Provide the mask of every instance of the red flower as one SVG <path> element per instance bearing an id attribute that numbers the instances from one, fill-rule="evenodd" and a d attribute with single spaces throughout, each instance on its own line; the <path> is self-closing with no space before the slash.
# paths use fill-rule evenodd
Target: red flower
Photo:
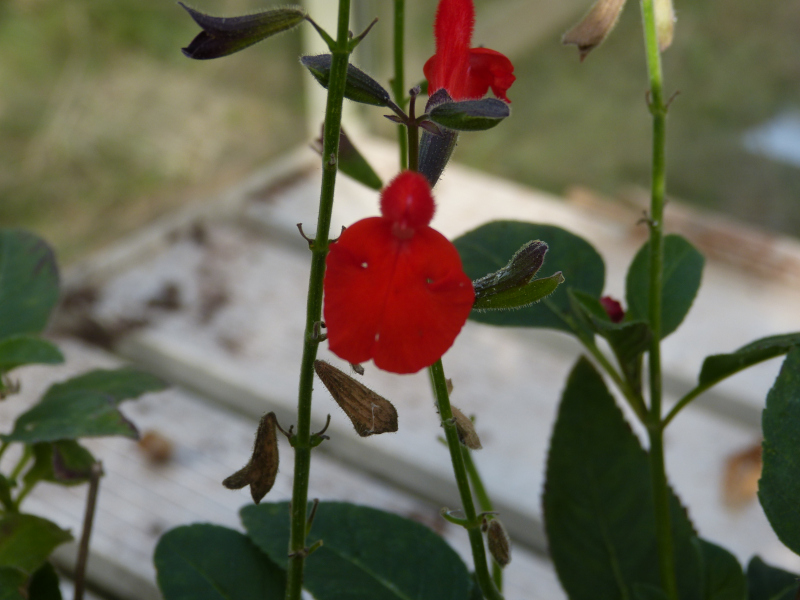
<path id="1" fill-rule="evenodd" d="M 474 8 L 472 0 L 440 0 L 435 21 L 436 54 L 427 61 L 423 68 L 424 73 L 429 83 L 429 96 L 444 87 L 453 100 L 475 99 L 483 97 L 490 87 L 498 98 L 510 103 L 506 93 L 515 80 L 512 63 L 507 57 L 496 51 L 484 48 L 470 48 L 472 34 L 474 23 Z"/>
<path id="2" fill-rule="evenodd" d="M 443 235 L 428 226 L 434 211 L 434 203 L 428 181 L 418 173 L 407 171 L 397 176 L 384 190 L 381 197 L 381 217 L 366 218 L 347 228 L 330 248 L 326 263 L 324 316 L 331 352 L 352 363 L 360 363 L 372 358 L 378 368 L 397 373 L 412 373 L 432 364 L 449 349 L 466 320 L 475 301 L 471 280 L 464 274 L 457 249 Z"/>

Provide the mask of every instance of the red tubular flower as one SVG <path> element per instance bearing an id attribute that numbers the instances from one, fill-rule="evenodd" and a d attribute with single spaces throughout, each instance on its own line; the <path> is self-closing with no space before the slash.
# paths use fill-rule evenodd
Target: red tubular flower
<path id="1" fill-rule="evenodd" d="M 483 48 L 470 48 L 474 22 L 474 8 L 472 0 L 440 0 L 437 10 L 434 29 L 436 42 L 436 54 L 427 61 L 423 68 L 424 73 L 429 83 L 429 96 L 442 88 L 446 89 L 452 99 L 456 100 L 475 99 L 483 97 L 490 87 L 495 95 L 500 99 L 510 103 L 506 93 L 515 80 L 512 63 L 507 57 L 496 51 Z"/>
<path id="2" fill-rule="evenodd" d="M 412 373 L 432 364 L 449 349 L 466 320 L 474 304 L 474 292 L 471 281 L 464 273 L 459 255 L 452 243 L 428 225 L 434 213 L 434 203 L 427 180 L 418 173 L 407 171 L 397 176 L 383 191 L 381 199 L 381 217 L 366 218 L 347 228 L 331 247 L 326 262 L 324 318 L 327 328 L 329 347 L 336 355 L 352 363 L 361 363 L 371 358 L 379 368 L 396 373 Z"/>

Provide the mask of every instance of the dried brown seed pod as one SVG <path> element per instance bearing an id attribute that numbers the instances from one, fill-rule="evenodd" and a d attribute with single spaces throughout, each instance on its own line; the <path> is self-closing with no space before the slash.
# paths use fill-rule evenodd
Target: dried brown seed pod
<path id="1" fill-rule="evenodd" d="M 336 402 L 344 411 L 350 419 L 358 435 L 362 437 L 383 433 L 398 431 L 398 419 L 396 409 L 390 402 L 340 370 L 326 362 L 318 360 L 314 365 L 315 371 Z"/>
<path id="2" fill-rule="evenodd" d="M 489 551 L 494 559 L 502 568 L 511 562 L 510 549 L 510 539 L 504 527 L 498 518 L 494 518 L 488 522 L 487 529 L 487 538 Z"/>
<path id="3" fill-rule="evenodd" d="M 626 0 L 598 0 L 580 22 L 562 36 L 562 43 L 576 45 L 580 53 L 580 59 L 582 62 L 591 51 L 602 43 L 615 26 L 618 20 Z"/>
<path id="4" fill-rule="evenodd" d="M 279 457 L 277 441 L 277 420 L 274 413 L 270 412 L 262 417 L 257 432 L 252 457 L 245 467 L 225 479 L 222 483 L 227 489 L 240 489 L 249 484 L 253 501 L 258 504 L 274 485 L 279 465 Z"/>
<path id="5" fill-rule="evenodd" d="M 456 426 L 459 440 L 464 446 L 473 450 L 477 450 L 482 448 L 481 442 L 471 419 L 464 414 L 461 410 L 454 406 L 451 406 L 452 411 Z"/>

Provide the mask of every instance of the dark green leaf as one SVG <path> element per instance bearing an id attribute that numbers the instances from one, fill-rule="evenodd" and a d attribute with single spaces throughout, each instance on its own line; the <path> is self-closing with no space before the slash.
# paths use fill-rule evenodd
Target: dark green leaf
<path id="1" fill-rule="evenodd" d="M 643 584 L 634 584 L 632 589 L 633 593 L 633 600 L 669 600 L 667 594 L 659 587 Z"/>
<path id="2" fill-rule="evenodd" d="M 465 272 L 470 278 L 475 279 L 503 268 L 519 248 L 531 240 L 543 240 L 549 248 L 545 264 L 547 272 L 562 272 L 566 280 L 553 294 L 537 304 L 513 311 L 472 312 L 469 318 L 483 323 L 504 326 L 544 327 L 572 331 L 558 314 L 571 314 L 571 308 L 567 290 L 572 289 L 582 290 L 594 297 L 599 297 L 604 285 L 604 263 L 592 246 L 583 239 L 555 226 L 526 223 L 514 221 L 493 221 L 465 234 L 454 241 L 461 257 Z"/>
<path id="3" fill-rule="evenodd" d="M 763 445 L 763 468 L 759 486 L 759 499 L 770 524 L 780 540 L 795 553 L 800 553 L 800 520 L 797 515 L 800 504 L 800 438 L 797 431 L 800 420 L 800 346 L 790 349 L 772 389 L 767 396 L 766 407 L 762 415 Z"/>
<path id="4" fill-rule="evenodd" d="M 7 372 L 22 365 L 33 364 L 58 364 L 63 362 L 63 356 L 57 347 L 52 343 L 42 339 L 30 336 L 21 335 L 0 340 L 0 372 Z"/>
<path id="5" fill-rule="evenodd" d="M 390 98 L 389 94 L 378 82 L 362 71 L 351 64 L 348 64 L 344 97 L 356 102 L 385 107 L 389 102 Z M 301 57 L 300 61 L 323 87 L 328 88 L 330 78 L 332 59 L 331 54 L 322 54 L 320 55 L 308 55 Z"/>
<path id="6" fill-rule="evenodd" d="M 748 600 L 795 600 L 800 584 L 797 575 L 766 564 L 760 557 L 754 556 L 747 567 Z"/>
<path id="7" fill-rule="evenodd" d="M 338 167 L 341 172 L 362 184 L 374 190 L 380 190 L 383 186 L 381 179 L 363 156 L 353 144 L 342 128 L 340 135 L 339 154 L 339 163 Z"/>
<path id="8" fill-rule="evenodd" d="M 483 98 L 485 99 L 448 102 L 440 104 L 432 108 L 428 114 L 431 121 L 449 129 L 461 131 L 475 131 L 486 130 L 494 127 L 510 115 L 510 107 L 504 102 L 494 98 Z"/>
<path id="9" fill-rule="evenodd" d="M 117 407 L 121 401 L 138 397 L 145 393 L 164 389 L 165 383 L 156 377 L 129 367 L 112 370 L 95 370 L 50 387 L 40 402 L 18 418 L 13 432 L 0 438 L 9 441 L 18 441 L 27 443 L 50 442 L 65 439 L 117 435 L 136 438 L 139 434 L 133 424 L 126 420 Z"/>
<path id="10" fill-rule="evenodd" d="M 704 257 L 684 238 L 677 235 L 669 235 L 664 238 L 664 250 L 662 304 L 663 313 L 662 317 L 661 338 L 665 337 L 676 330 L 687 314 L 699 289 L 704 265 Z M 628 306 L 627 320 L 649 322 L 648 314 L 650 265 L 648 240 L 635 256 L 627 274 L 626 287 L 626 295 Z"/>
<path id="11" fill-rule="evenodd" d="M 94 370 L 54 385 L 50 387 L 43 398 L 43 402 L 59 400 L 75 391 L 97 392 L 106 396 L 115 404 L 128 399 L 136 398 L 146 393 L 160 391 L 166 388 L 166 383 L 154 375 L 144 372 L 132 367 L 124 367 L 110 370 L 101 369 Z"/>
<path id="12" fill-rule="evenodd" d="M 741 567 L 736 558 L 727 550 L 700 538 L 695 538 L 703 558 L 704 588 L 703 600 L 747 600 L 747 583 Z"/>
<path id="13" fill-rule="evenodd" d="M 11 495 L 11 481 L 0 472 L 0 503 L 5 510 L 11 510 L 14 504 Z"/>
<path id="14" fill-rule="evenodd" d="M 53 523 L 36 515 L 18 514 L 6 514 L 0 521 L 0 567 L 11 567 L 30 574 L 37 570 L 47 559 L 57 546 L 72 539 L 70 532 L 62 529 Z"/>
<path id="15" fill-rule="evenodd" d="M 59 578 L 53 566 L 50 562 L 46 562 L 43 566 L 38 569 L 33 575 L 29 584 L 29 600 L 63 600 L 59 586 Z"/>
<path id="16" fill-rule="evenodd" d="M 0 567 L 0 600 L 28 600 L 21 594 L 27 581 L 27 576 L 20 570 L 8 567 Z"/>
<path id="17" fill-rule="evenodd" d="M 787 334 L 772 336 L 760 339 L 740 348 L 733 353 L 708 356 L 703 364 L 698 384 L 703 385 L 719 381 L 740 371 L 761 362 L 787 353 L 792 347 L 800 346 L 800 333 Z"/>
<path id="18" fill-rule="evenodd" d="M 54 254 L 49 246 L 41 239 L 25 231 L 2 229 L 0 233 L 0 339 L 22 334 L 38 334 L 45 328 L 52 310 L 58 301 L 59 289 L 59 276 Z"/>
<path id="19" fill-rule="evenodd" d="M 299 7 L 283 7 L 241 16 L 224 18 L 207 15 L 178 2 L 203 30 L 192 41 L 188 47 L 181 49 L 186 57 L 201 60 L 223 57 L 237 52 L 278 33 L 292 29 L 301 23 L 307 14 Z"/>
<path id="20" fill-rule="evenodd" d="M 471 588 L 470 576 L 462 560 L 442 539 L 425 526 L 393 514 L 366 507 L 343 503 L 324 502 L 319 505 L 307 545 L 323 539 L 323 545 L 309 556 L 306 562 L 305 587 L 319 600 L 465 600 Z M 288 563 L 289 503 L 246 505 L 240 512 L 245 527 L 251 539 L 278 564 L 285 567 Z"/>
<path id="21" fill-rule="evenodd" d="M 173 529 L 162 535 L 155 549 L 154 561 L 157 572 L 157 582 L 165 600 L 275 600 L 284 598 L 286 580 L 285 572 L 279 568 L 244 535 L 236 531 L 219 526 L 207 524 L 197 524 Z"/>
<path id="22" fill-rule="evenodd" d="M 90 479 L 92 466 L 96 461 L 90 452 L 74 440 L 61 440 L 53 443 L 45 442 L 38 443 L 33 446 L 34 454 L 34 464 L 23 477 L 26 484 L 32 485 L 40 481 L 70 485 L 83 483 Z"/>
<path id="23" fill-rule="evenodd" d="M 561 582 L 571 600 L 615 600 L 631 597 L 633 585 L 660 586 L 649 460 L 606 387 L 601 376 L 585 358 L 581 358 L 570 375 L 561 403 L 549 451 L 543 500 L 544 517 L 551 555 Z M 671 495 L 671 515 L 680 600 L 700 600 L 701 578 L 699 555 L 691 542 L 694 536 L 691 524 L 679 501 Z"/>

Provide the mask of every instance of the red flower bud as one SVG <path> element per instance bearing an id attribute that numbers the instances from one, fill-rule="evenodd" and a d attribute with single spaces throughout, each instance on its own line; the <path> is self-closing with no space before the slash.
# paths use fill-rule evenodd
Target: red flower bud
<path id="1" fill-rule="evenodd" d="M 625 313 L 620 302 L 609 296 L 605 296 L 600 299 L 600 302 L 613 323 L 619 323 L 624 319 Z"/>

